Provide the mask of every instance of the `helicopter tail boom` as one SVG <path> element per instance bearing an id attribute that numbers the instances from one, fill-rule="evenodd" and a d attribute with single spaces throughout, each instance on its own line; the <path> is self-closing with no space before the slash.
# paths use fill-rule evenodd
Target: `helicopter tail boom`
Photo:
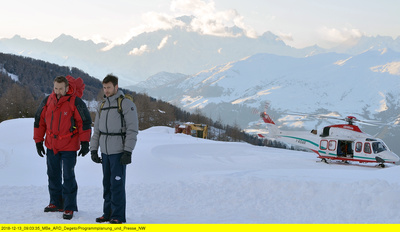
<path id="1" fill-rule="evenodd" d="M 279 129 L 272 119 L 266 112 L 262 112 L 260 115 L 260 116 L 267 125 L 267 126 L 269 133 L 268 137 L 276 138 L 280 133 L 279 134 Z M 263 135 L 262 137 L 264 137 Z"/>
<path id="2" fill-rule="evenodd" d="M 260 116 L 263 120 L 265 123 L 270 124 L 274 124 L 275 126 L 275 124 L 271 118 L 266 112 L 262 112 L 260 115 Z"/>

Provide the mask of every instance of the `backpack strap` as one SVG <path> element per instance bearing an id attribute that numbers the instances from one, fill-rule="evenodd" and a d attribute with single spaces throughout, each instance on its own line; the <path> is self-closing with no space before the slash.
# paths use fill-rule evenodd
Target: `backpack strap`
<path id="1" fill-rule="evenodd" d="M 100 113 L 103 108 L 106 101 L 104 100 L 103 100 L 100 106 L 99 111 Z"/>
<path id="2" fill-rule="evenodd" d="M 121 132 L 122 136 L 123 144 L 125 144 L 126 133 L 123 133 L 122 129 L 123 127 L 124 120 L 124 116 L 122 106 L 122 101 L 125 99 L 123 95 L 122 95 L 117 99 L 118 105 L 118 112 L 120 113 L 121 125 Z"/>
<path id="3" fill-rule="evenodd" d="M 50 95 L 49 95 L 45 97 L 42 101 L 38 108 L 37 112 L 35 114 L 34 126 L 35 128 L 39 128 L 40 120 L 40 119 L 42 112 L 47 110 L 48 103 L 48 99 Z"/>
<path id="4" fill-rule="evenodd" d="M 70 108 L 73 113 L 75 110 L 75 104 L 76 96 L 72 95 L 73 96 L 69 96 L 71 97 L 67 100 L 69 103 Z"/>
<path id="5" fill-rule="evenodd" d="M 119 98 L 118 96 L 117 102 L 118 100 L 118 109 L 120 112 L 121 114 L 122 112 L 122 102 L 125 98 L 122 94 Z"/>
<path id="6" fill-rule="evenodd" d="M 121 116 L 121 127 L 123 127 L 123 119 L 124 119 L 122 107 L 122 102 L 124 98 L 124 96 L 122 95 L 117 98 L 117 106 L 114 106 L 104 107 L 106 101 L 105 100 L 101 103 L 100 108 L 100 113 L 103 110 L 116 109 L 118 110 L 118 114 L 119 112 Z"/>
<path id="7" fill-rule="evenodd" d="M 120 113 L 121 117 L 121 127 L 123 126 L 124 114 L 123 116 L 122 101 L 124 100 L 124 96 L 122 95 L 120 96 L 119 96 L 117 100 L 118 106 L 118 112 Z"/>
<path id="8" fill-rule="evenodd" d="M 72 96 L 68 99 L 70 108 L 72 113 L 71 118 L 71 122 L 70 133 L 72 133 L 72 135 L 68 135 L 72 137 L 77 133 L 79 132 L 76 129 L 75 121 L 74 117 L 75 107 L 76 109 L 75 104 L 76 96 L 72 95 L 74 96 Z"/>
<path id="9" fill-rule="evenodd" d="M 117 98 L 117 106 L 114 106 L 104 107 L 106 101 L 105 100 L 101 103 L 100 108 L 100 114 L 102 110 L 118 109 L 117 110 L 120 115 L 121 122 L 121 126 L 120 133 L 109 133 L 101 132 L 100 130 L 100 134 L 104 135 L 115 136 L 121 136 L 124 144 L 126 135 L 127 134 L 122 131 L 124 120 L 124 116 L 122 108 L 122 102 L 124 98 L 124 96 L 122 95 Z"/>

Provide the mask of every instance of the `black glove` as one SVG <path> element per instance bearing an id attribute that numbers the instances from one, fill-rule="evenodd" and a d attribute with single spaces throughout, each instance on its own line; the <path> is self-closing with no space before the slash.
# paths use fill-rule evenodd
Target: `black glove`
<path id="1" fill-rule="evenodd" d="M 120 162 L 122 165 L 126 165 L 131 163 L 131 158 L 132 152 L 126 151 L 124 151 L 123 155 L 121 157 Z"/>
<path id="2" fill-rule="evenodd" d="M 85 141 L 84 141 L 82 142 L 81 143 L 81 149 L 78 154 L 78 156 L 82 155 L 83 158 L 89 151 L 89 142 Z"/>
<path id="3" fill-rule="evenodd" d="M 96 150 L 92 150 L 91 153 L 91 160 L 92 158 L 93 162 L 98 163 L 102 163 L 102 161 L 100 157 L 98 155 L 98 151 Z"/>
<path id="4" fill-rule="evenodd" d="M 40 157 L 44 157 L 45 153 L 44 147 L 43 146 L 43 142 L 40 142 L 36 143 L 36 146 L 37 152 Z"/>

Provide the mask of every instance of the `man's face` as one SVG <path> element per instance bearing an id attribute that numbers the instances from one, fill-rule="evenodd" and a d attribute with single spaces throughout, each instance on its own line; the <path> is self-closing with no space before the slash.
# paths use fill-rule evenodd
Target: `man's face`
<path id="1" fill-rule="evenodd" d="M 63 96 L 65 96 L 68 91 L 68 85 L 66 88 L 66 85 L 63 81 L 62 83 L 54 82 L 54 92 L 56 95 L 57 99 L 59 99 Z"/>
<path id="2" fill-rule="evenodd" d="M 107 83 L 103 83 L 103 88 L 104 94 L 107 98 L 108 97 L 112 96 L 117 93 L 118 89 L 118 85 L 114 86 L 111 81 Z"/>

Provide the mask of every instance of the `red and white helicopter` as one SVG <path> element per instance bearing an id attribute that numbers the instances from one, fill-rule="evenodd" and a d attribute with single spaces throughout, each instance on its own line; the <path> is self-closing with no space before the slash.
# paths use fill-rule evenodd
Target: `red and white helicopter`
<path id="1" fill-rule="evenodd" d="M 265 111 L 259 114 L 266 124 L 269 132 L 268 136 L 266 136 L 259 134 L 260 137 L 271 137 L 281 141 L 306 148 L 316 153 L 320 159 L 328 164 L 328 160 L 338 160 L 347 163 L 350 161 L 354 161 L 362 163 L 378 163 L 381 168 L 385 167 L 385 163 L 395 163 L 400 160 L 399 156 L 392 152 L 382 140 L 374 137 L 361 131 L 359 127 L 353 124 L 357 122 L 363 123 L 364 122 L 352 116 L 347 116 L 346 118 L 326 117 L 327 118 L 333 118 L 343 120 L 347 122 L 347 124 L 342 124 L 326 126 L 321 129 L 310 131 L 312 132 L 302 131 L 281 131 L 271 118 Z"/>

